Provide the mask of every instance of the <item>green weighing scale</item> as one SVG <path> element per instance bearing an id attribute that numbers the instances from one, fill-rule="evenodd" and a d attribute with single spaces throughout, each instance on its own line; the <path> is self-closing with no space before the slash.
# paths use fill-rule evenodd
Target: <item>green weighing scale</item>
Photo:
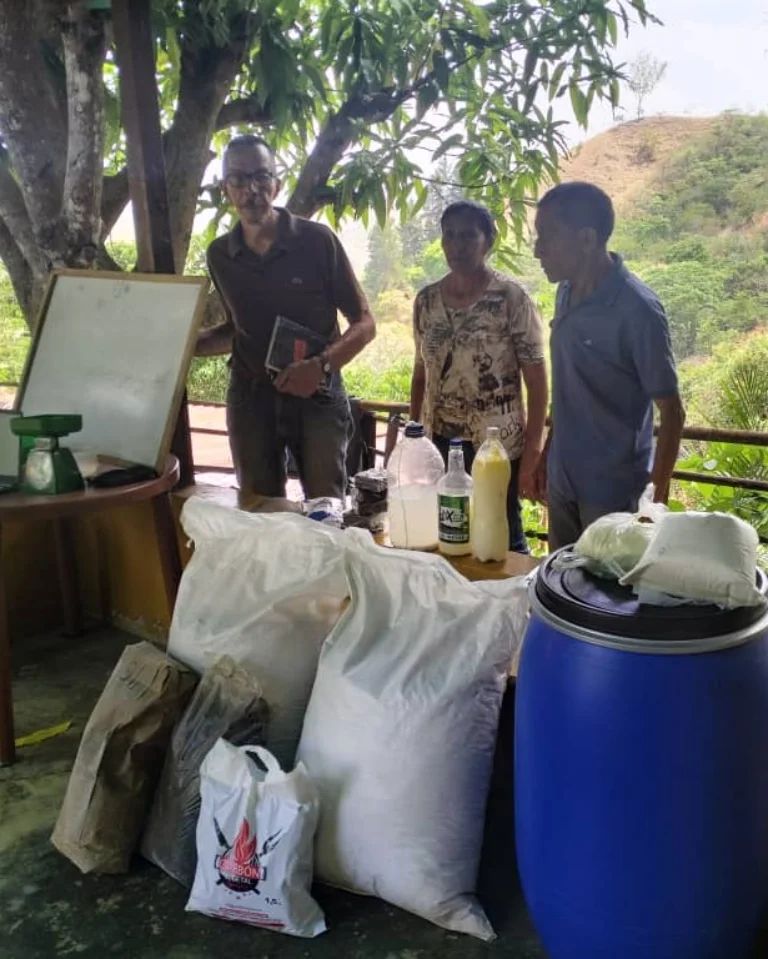
<path id="1" fill-rule="evenodd" d="M 53 495 L 78 491 L 84 489 L 84 482 L 71 450 L 59 445 L 60 437 L 82 430 L 82 416 L 78 414 L 44 414 L 35 416 L 18 416 L 10 422 L 11 431 L 20 438 L 20 467 L 21 489 L 26 493 L 46 495 Z"/>

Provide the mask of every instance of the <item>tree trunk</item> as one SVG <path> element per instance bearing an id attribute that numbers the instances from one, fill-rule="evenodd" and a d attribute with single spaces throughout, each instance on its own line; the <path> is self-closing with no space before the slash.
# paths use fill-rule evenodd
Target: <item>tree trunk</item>
<path id="1" fill-rule="evenodd" d="M 89 15 L 86 0 L 72 3 L 62 36 L 67 80 L 68 127 L 67 158 L 60 222 L 61 238 L 53 262 L 76 267 L 90 267 L 94 262 L 101 237 L 101 208 L 104 131 L 104 86 L 101 73 L 106 47 L 103 19 Z"/>
<path id="2" fill-rule="evenodd" d="M 60 216 L 66 160 L 66 115 L 61 109 L 66 100 L 63 71 L 49 40 L 61 32 L 56 4 L 42 0 L 20 3 L 15 0 L 0 0 L 0 133 L 5 149 L 0 155 L 0 246 L 22 308 L 30 323 L 43 289 L 53 252 L 52 241 L 56 234 Z M 40 43 L 30 43 L 30 37 L 39 37 Z"/>

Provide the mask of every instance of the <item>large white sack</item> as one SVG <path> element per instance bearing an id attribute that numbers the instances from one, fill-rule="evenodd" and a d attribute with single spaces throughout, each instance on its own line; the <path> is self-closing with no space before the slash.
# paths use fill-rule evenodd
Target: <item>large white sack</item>
<path id="1" fill-rule="evenodd" d="M 321 644 L 337 620 L 348 592 L 343 565 L 343 533 L 293 514 L 251 514 L 192 497 L 185 505 L 181 518 L 183 528 L 195 544 L 195 551 L 182 577 L 170 630 L 168 652 L 200 672 L 224 654 L 253 669 L 259 677 L 271 713 L 266 745 L 284 768 L 292 767 L 305 709 L 314 679 Z"/>
<path id="2" fill-rule="evenodd" d="M 375 895 L 445 927 L 490 940 L 494 933 L 474 895 L 501 699 L 514 646 L 519 642 L 520 609 L 526 602 L 524 579 L 508 582 L 504 601 L 463 578 L 441 558 L 370 546 L 349 530 L 346 568 L 352 601 L 323 647 L 298 753 L 320 791 L 321 814 L 316 843 L 316 874 L 321 880 L 361 893 Z"/>

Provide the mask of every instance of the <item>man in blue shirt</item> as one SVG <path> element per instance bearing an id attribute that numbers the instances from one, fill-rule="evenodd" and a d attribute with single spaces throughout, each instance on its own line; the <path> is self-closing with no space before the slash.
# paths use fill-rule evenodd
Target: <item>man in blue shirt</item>
<path id="1" fill-rule="evenodd" d="M 536 476 L 535 495 L 547 503 L 549 516 L 549 544 L 551 551 L 576 540 L 585 527 L 600 516 L 613 511 L 634 511 L 646 483 L 654 482 L 656 501 L 666 501 L 685 419 L 664 309 L 653 291 L 626 269 L 620 257 L 606 249 L 615 222 L 611 199 L 595 185 L 572 181 L 552 188 L 540 201 L 537 208 L 535 254 L 550 281 L 559 283 L 550 341 L 552 372 L 552 425 Z M 652 441 L 654 404 L 659 412 L 659 431 L 654 452 Z"/>

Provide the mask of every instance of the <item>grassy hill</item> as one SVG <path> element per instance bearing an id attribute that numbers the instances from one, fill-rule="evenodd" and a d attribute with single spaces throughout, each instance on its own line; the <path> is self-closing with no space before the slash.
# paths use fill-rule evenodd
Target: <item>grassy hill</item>
<path id="1" fill-rule="evenodd" d="M 587 180 L 598 185 L 611 196 L 618 216 L 631 215 L 663 178 L 665 165 L 709 135 L 718 122 L 717 118 L 650 117 L 618 125 L 588 140 L 576 148 L 561 164 L 561 180 Z"/>

